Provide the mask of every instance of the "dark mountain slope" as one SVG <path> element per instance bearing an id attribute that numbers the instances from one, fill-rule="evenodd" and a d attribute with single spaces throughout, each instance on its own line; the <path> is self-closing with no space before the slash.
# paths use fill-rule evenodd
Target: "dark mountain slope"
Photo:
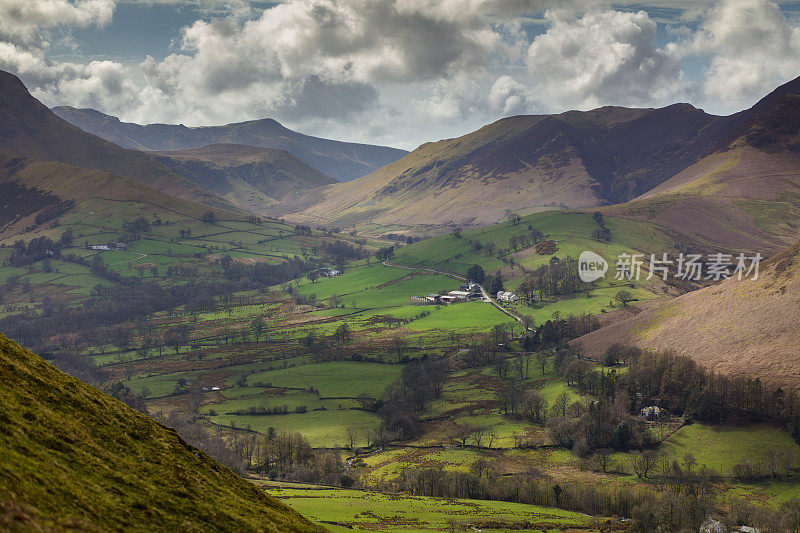
<path id="1" fill-rule="evenodd" d="M 433 223 L 477 224 L 494 222 L 508 210 L 528 211 L 550 207 L 586 208 L 629 200 L 671 177 L 709 152 L 726 130 L 725 124 L 732 119 L 712 116 L 687 104 L 678 104 L 661 109 L 633 109 L 606 107 L 586 112 L 574 111 L 552 116 L 520 116 L 501 120 L 462 137 L 423 145 L 406 157 L 354 182 L 334 185 L 311 193 L 293 205 L 302 218 L 332 219 L 344 223 L 369 220 L 384 223 L 410 223 L 425 216 Z"/>
<path id="2" fill-rule="evenodd" d="M 182 440 L 175 431 L 161 425 L 112 398 L 56 369 L 37 356 L 0 335 L 0 473 L 0 531 L 229 531 L 309 532 L 322 530 Z"/>
<path id="3" fill-rule="evenodd" d="M 153 157 L 161 163 L 229 201 L 251 211 L 267 215 L 279 212 L 278 202 L 286 197 L 293 199 L 312 188 L 335 183 L 333 179 L 316 170 L 285 151 L 232 144 L 215 144 L 200 148 L 168 152 L 152 152 Z"/>
<path id="4" fill-rule="evenodd" d="M 148 155 L 134 150 L 127 150 L 105 140 L 85 132 L 61 119 L 30 95 L 18 77 L 0 70 L 0 153 L 47 161 L 59 161 L 81 167 L 108 171 L 160 191 L 196 202 L 217 207 L 233 208 L 233 206 L 189 180 L 160 164 Z"/>
<path id="5" fill-rule="evenodd" d="M 220 126 L 191 128 L 181 125 L 156 124 L 142 125 L 122 122 L 117 118 L 92 109 L 77 109 L 70 107 L 57 107 L 52 110 L 62 118 L 84 130 L 109 140 L 123 147 L 141 150 L 170 151 L 197 148 L 216 143 L 239 144 L 284 150 L 326 175 L 344 181 L 360 177 L 404 156 L 406 151 L 388 147 L 344 142 L 309 136 L 288 129 L 273 119 L 257 120 Z"/>
<path id="6" fill-rule="evenodd" d="M 712 152 L 629 203 L 609 208 L 609 213 L 634 219 L 652 221 L 677 231 L 714 249 L 758 251 L 767 256 L 796 241 L 800 227 L 800 78 L 781 86 L 749 109 L 728 118 L 728 128 L 713 147 Z"/>

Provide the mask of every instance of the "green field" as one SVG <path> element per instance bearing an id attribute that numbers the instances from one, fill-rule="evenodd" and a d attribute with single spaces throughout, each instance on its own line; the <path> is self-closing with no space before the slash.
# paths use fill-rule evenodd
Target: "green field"
<path id="1" fill-rule="evenodd" d="M 374 398 L 380 397 L 385 388 L 400 375 L 403 365 L 396 365 L 372 363 L 340 362 L 331 362 L 299 366 L 287 369 L 255 373 L 248 377 L 249 382 L 265 382 L 278 386 L 305 389 L 312 387 L 317 390 L 322 397 L 334 397 L 338 398 L 356 397 L 364 392 Z"/>
<path id="2" fill-rule="evenodd" d="M 315 447 L 344 447 L 349 445 L 348 429 L 354 432 L 356 446 L 366 446 L 369 434 L 378 428 L 380 420 L 375 414 L 359 410 L 345 409 L 335 409 L 320 411 L 311 411 L 301 414 L 273 415 L 269 416 L 253 415 L 224 415 L 208 416 L 209 420 L 219 425 L 241 429 L 248 429 L 264 433 L 271 427 L 279 431 L 287 431 L 300 433 Z"/>
<path id="3" fill-rule="evenodd" d="M 756 462 L 764 462 L 766 451 L 773 447 L 789 450 L 800 457 L 800 448 L 785 431 L 771 426 L 759 425 L 732 428 L 699 424 L 691 424 L 680 429 L 666 441 L 663 447 L 676 457 L 681 458 L 687 453 L 691 453 L 700 465 L 709 467 L 726 476 L 731 475 L 732 467 L 741 461 L 750 460 Z"/>
<path id="4" fill-rule="evenodd" d="M 495 531 L 520 530 L 520 524 L 529 524 L 528 531 L 552 531 L 578 529 L 585 531 L 599 531 L 600 522 L 594 518 L 578 513 L 543 507 L 511 503 L 479 500 L 445 499 L 349 490 L 277 488 L 268 488 L 268 492 L 312 520 L 321 523 L 334 532 L 344 532 L 353 530 L 411 532 L 444 532 L 459 528 Z"/>

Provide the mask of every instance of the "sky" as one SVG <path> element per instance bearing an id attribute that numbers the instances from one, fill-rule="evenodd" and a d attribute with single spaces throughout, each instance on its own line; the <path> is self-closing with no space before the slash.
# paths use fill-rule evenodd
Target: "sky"
<path id="1" fill-rule="evenodd" d="M 746 108 L 777 86 L 800 75 L 800 0 L 785 2 L 766 0 L 689 1 L 685 0 L 616 1 L 544 0 L 292 0 L 261 2 L 231 0 L 0 0 L 0 68 L 18 75 L 36 97 L 49 106 L 91 107 L 136 123 L 180 123 L 192 126 L 223 124 L 269 117 L 305 134 L 412 149 L 425 142 L 459 136 L 505 116 L 586 110 L 606 105 L 654 107 L 685 101 L 714 114 L 728 114 Z"/>

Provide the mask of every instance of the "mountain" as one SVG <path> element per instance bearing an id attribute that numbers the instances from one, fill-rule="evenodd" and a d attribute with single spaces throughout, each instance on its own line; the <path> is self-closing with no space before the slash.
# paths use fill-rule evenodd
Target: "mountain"
<path id="1" fill-rule="evenodd" d="M 20 80 L 10 73 L 0 71 L 0 153 L 45 161 L 59 161 L 80 167 L 107 171 L 168 194 L 214 207 L 233 209 L 232 205 L 180 175 L 160 164 L 148 155 L 137 151 L 124 149 L 112 143 L 83 131 L 56 116 L 48 108 L 32 97 Z"/>
<path id="2" fill-rule="evenodd" d="M 800 78 L 779 87 L 750 109 L 729 117 L 729 127 L 712 152 L 659 185 L 628 203 L 608 209 L 609 214 L 639 220 L 647 220 L 680 232 L 689 238 L 721 251 L 744 250 L 769 254 L 777 252 L 796 241 L 800 226 L 800 102 Z"/>
<path id="3" fill-rule="evenodd" d="M 692 358 L 702 365 L 718 372 L 735 376 L 758 377 L 765 382 L 800 391 L 800 345 L 797 341 L 797 305 L 800 300 L 800 243 L 776 255 L 761 265 L 758 280 L 730 278 L 718 284 L 698 290 L 668 301 L 660 301 L 635 314 L 578 339 L 586 355 L 599 356 L 613 343 L 631 344 L 658 350 L 669 350 Z"/>
<path id="4" fill-rule="evenodd" d="M 157 161 L 234 204 L 260 214 L 277 214 L 281 200 L 292 200 L 308 190 L 335 182 L 335 180 L 316 170 L 285 151 L 234 144 L 221 143 L 194 149 L 150 153 Z"/>
<path id="5" fill-rule="evenodd" d="M 284 150 L 326 175 L 344 181 L 360 177 L 404 156 L 408 152 L 395 148 L 344 142 L 309 136 L 290 130 L 271 118 L 219 126 L 190 128 L 183 125 L 156 124 L 142 125 L 122 122 L 117 118 L 92 109 L 78 109 L 70 107 L 57 107 L 52 110 L 60 117 L 86 131 L 104 138 L 123 147 L 139 150 L 170 151 L 197 148 L 217 143 L 238 144 Z"/>
<path id="6" fill-rule="evenodd" d="M 462 137 L 423 145 L 406 157 L 358 180 L 313 191 L 292 207 L 308 218 L 332 219 L 342 223 L 361 221 L 410 224 L 423 217 L 434 223 L 483 224 L 495 222 L 507 211 L 530 211 L 553 207 L 586 208 L 628 200 L 666 180 L 707 153 L 709 145 L 724 135 L 730 119 L 710 115 L 687 104 L 677 104 L 661 109 L 634 109 L 606 107 L 586 112 L 573 111 L 556 115 L 519 116 L 503 119 Z"/>
<path id="7" fill-rule="evenodd" d="M 497 221 L 509 211 L 528 212 L 550 208 L 590 209 L 623 203 L 609 213 L 637 220 L 651 220 L 685 234 L 687 240 L 707 245 L 719 242 L 739 249 L 777 251 L 794 240 L 800 220 L 796 213 L 800 142 L 798 137 L 800 81 L 796 80 L 777 89 L 752 108 L 730 116 L 713 116 L 684 103 L 657 109 L 606 107 L 586 112 L 571 111 L 557 115 L 520 116 L 503 119 L 464 136 L 423 145 L 409 155 L 358 180 L 313 190 L 292 205 L 295 219 L 357 225 L 366 223 L 416 225 L 421 220 L 433 224 L 481 225 Z"/>
<path id="8" fill-rule="evenodd" d="M 209 531 L 315 532 L 323 530 L 183 441 L 175 431 L 158 423 L 105 394 L 67 375 L 0 334 L 0 461 L 0 531 Z"/>

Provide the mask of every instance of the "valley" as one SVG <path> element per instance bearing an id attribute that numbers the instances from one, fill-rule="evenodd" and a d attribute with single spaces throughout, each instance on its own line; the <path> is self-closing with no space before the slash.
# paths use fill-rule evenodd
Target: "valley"
<path id="1" fill-rule="evenodd" d="M 778 89 L 749 110 L 721 118 L 682 103 L 658 109 L 604 107 L 591 111 L 506 118 L 457 139 L 425 144 L 411 153 L 302 136 L 268 120 L 209 128 L 128 124 L 90 109 L 56 108 L 57 114 L 88 130 L 77 130 L 34 99 L 13 75 L 2 74 L 0 109 L 11 125 L 0 140 L 0 371 L 8 380 L 0 410 L 0 526 L 15 530 L 156 528 L 206 531 L 212 522 L 238 531 L 656 531 L 695 530 L 708 518 L 769 531 L 794 530 L 800 511 L 800 411 L 797 334 L 797 240 L 796 80 Z M 709 275 L 714 252 L 764 257 L 756 277 L 720 280 Z M 698 256 L 703 275 L 691 279 L 674 263 L 660 273 L 652 262 L 659 256 Z M 584 252 L 605 263 L 604 274 L 589 282 L 581 277 Z M 642 276 L 625 275 L 621 263 L 643 257 Z M 35 472 L 48 455 L 58 460 L 41 475 Z M 115 522 L 98 505 L 125 516 Z M 121 473 L 106 465 L 122 460 Z"/>

